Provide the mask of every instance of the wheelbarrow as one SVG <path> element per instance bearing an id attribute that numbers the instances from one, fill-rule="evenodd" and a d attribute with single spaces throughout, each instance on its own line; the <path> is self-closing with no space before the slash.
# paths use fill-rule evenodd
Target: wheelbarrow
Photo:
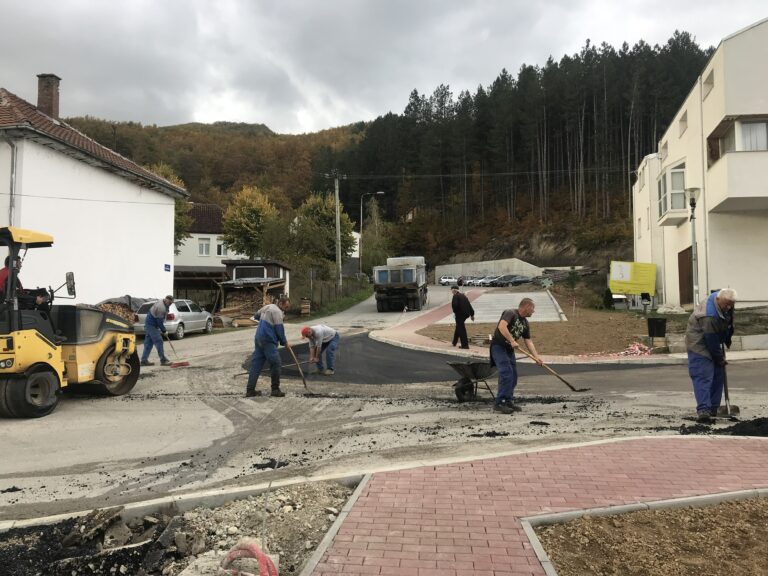
<path id="1" fill-rule="evenodd" d="M 454 384 L 456 396 L 459 402 L 471 401 L 477 399 L 478 384 L 482 381 L 495 401 L 495 396 L 487 382 L 487 378 L 493 376 L 496 372 L 496 367 L 487 362 L 476 362 L 447 362 L 462 378 Z"/>

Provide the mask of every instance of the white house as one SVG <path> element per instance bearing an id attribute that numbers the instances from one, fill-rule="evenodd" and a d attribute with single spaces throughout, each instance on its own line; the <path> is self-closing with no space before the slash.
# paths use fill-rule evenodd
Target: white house
<path id="1" fill-rule="evenodd" d="M 187 197 L 187 192 L 89 138 L 59 119 L 59 78 L 51 74 L 38 75 L 38 103 L 36 107 L 5 89 L 0 89 L 0 226 L 15 226 L 51 234 L 55 240 L 52 248 L 31 250 L 24 261 L 21 277 L 25 287 L 56 287 L 63 283 L 66 271 L 75 272 L 78 302 L 95 303 L 106 298 L 128 294 L 141 297 L 158 297 L 172 292 L 173 284 L 174 226 L 174 199 Z"/>
<path id="2" fill-rule="evenodd" d="M 211 204 L 192 203 L 190 209 L 192 224 L 190 230 L 190 237 L 186 239 L 180 247 L 175 259 L 176 267 L 186 267 L 218 268 L 223 271 L 225 267 L 222 260 L 242 259 L 247 257 L 230 250 L 222 239 L 223 231 L 223 209 L 217 205 Z"/>
<path id="3" fill-rule="evenodd" d="M 638 179 L 633 187 L 634 260 L 658 265 L 657 296 L 660 303 L 685 305 L 704 298 L 713 290 L 725 287 L 736 288 L 740 297 L 739 307 L 768 304 L 768 174 L 768 76 L 765 63 L 768 59 L 768 18 L 722 40 L 660 141 L 658 152 L 643 159 L 637 170 Z"/>

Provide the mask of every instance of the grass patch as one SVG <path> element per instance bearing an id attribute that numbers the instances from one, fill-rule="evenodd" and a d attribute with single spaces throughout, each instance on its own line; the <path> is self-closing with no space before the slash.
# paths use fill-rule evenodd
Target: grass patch
<path id="1" fill-rule="evenodd" d="M 297 315 L 291 311 L 291 316 L 286 320 L 289 322 L 302 322 L 334 314 L 345 310 L 369 298 L 373 293 L 373 286 L 369 285 L 356 292 L 324 305 L 322 308 L 312 309 L 311 314 L 303 316 Z"/>

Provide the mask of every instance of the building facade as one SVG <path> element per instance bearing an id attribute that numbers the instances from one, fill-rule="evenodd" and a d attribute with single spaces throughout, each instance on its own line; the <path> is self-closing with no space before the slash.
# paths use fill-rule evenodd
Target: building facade
<path id="1" fill-rule="evenodd" d="M 78 302 L 94 304 L 104 299 L 128 294 L 141 297 L 160 297 L 173 291 L 173 275 L 175 199 L 187 198 L 187 192 L 89 138 L 59 118 L 59 77 L 49 74 L 38 76 L 38 105 L 34 106 L 0 87 L 0 195 L 0 226 L 14 226 L 43 232 L 54 236 L 53 248 L 31 251 L 24 261 L 21 277 L 25 287 L 56 287 L 64 282 L 65 272 L 75 272 Z"/>
<path id="2" fill-rule="evenodd" d="M 768 59 L 768 22 L 768 18 L 722 40 L 660 141 L 658 152 L 643 159 L 637 170 L 637 179 L 633 187 L 634 260 L 657 264 L 657 303 L 688 305 L 707 296 L 713 290 L 730 286 L 738 291 L 741 306 L 768 305 L 768 284 L 764 279 L 768 261 L 768 149 L 768 76 L 765 64 Z"/>

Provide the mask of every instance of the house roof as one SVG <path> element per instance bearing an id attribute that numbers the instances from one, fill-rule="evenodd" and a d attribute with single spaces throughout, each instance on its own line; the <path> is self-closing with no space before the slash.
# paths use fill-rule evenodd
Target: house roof
<path id="1" fill-rule="evenodd" d="M 222 219 L 223 221 L 223 212 L 222 208 L 215 204 L 202 204 L 194 203 L 191 207 L 189 215 L 193 218 L 193 223 L 190 232 L 195 233 L 221 234 L 223 231 Z"/>
<path id="2" fill-rule="evenodd" d="M 130 160 L 97 142 L 61 120 L 50 117 L 31 104 L 5 89 L 0 87 L 0 132 L 12 138 L 28 139 L 58 151 L 66 155 L 107 170 L 141 185 L 176 198 L 183 198 L 189 195 L 186 190 L 149 171 Z"/>
<path id="3" fill-rule="evenodd" d="M 273 264 L 277 265 L 287 270 L 291 270 L 290 266 L 280 261 L 271 259 L 259 258 L 254 259 L 230 259 L 221 261 L 223 265 L 228 266 L 242 267 L 255 266 L 261 266 Z"/>

